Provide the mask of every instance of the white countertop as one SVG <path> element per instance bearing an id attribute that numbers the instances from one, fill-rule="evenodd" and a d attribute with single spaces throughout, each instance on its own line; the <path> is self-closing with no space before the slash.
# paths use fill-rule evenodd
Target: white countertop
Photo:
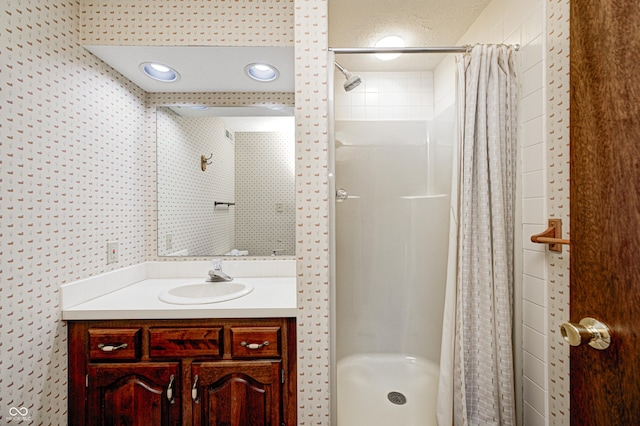
<path id="1" fill-rule="evenodd" d="M 151 319 L 231 318 L 295 317 L 297 313 L 296 277 L 236 277 L 233 282 L 240 282 L 253 285 L 255 289 L 246 296 L 223 302 L 193 305 L 181 305 L 165 303 L 159 300 L 158 296 L 161 292 L 177 285 L 203 283 L 203 278 L 150 278 L 62 310 L 62 320 Z"/>

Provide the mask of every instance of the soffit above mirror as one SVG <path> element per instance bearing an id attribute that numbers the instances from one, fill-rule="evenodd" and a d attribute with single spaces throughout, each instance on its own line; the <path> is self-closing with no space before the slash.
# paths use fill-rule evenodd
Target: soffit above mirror
<path id="1" fill-rule="evenodd" d="M 88 45 L 84 47 L 115 69 L 146 92 L 294 92 L 294 47 L 224 47 L 202 46 L 108 46 Z M 140 70 L 140 64 L 153 62 L 170 66 L 180 74 L 180 78 L 173 82 L 161 82 L 148 77 Z M 276 80 L 265 82 L 256 81 L 250 78 L 245 71 L 246 66 L 255 63 L 266 63 L 276 68 L 280 74 Z"/>

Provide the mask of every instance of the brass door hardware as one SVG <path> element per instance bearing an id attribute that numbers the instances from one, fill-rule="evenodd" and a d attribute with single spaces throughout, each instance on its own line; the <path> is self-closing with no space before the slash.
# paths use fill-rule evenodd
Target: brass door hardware
<path id="1" fill-rule="evenodd" d="M 588 345 L 596 349 L 601 350 L 607 349 L 610 345 L 611 341 L 609 328 L 603 323 L 593 318 L 587 317 L 581 320 L 579 324 L 571 323 L 564 323 L 559 327 L 564 340 L 572 346 L 578 346 L 584 343 L 588 343 Z"/>

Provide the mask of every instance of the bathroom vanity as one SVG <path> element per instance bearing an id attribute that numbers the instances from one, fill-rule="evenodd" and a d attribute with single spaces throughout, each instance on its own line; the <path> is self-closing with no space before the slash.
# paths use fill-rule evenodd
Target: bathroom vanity
<path id="1" fill-rule="evenodd" d="M 72 306 L 65 306 L 65 289 L 63 289 L 63 317 L 68 325 L 69 425 L 264 425 L 277 426 L 297 424 L 296 325 L 296 294 L 294 277 L 236 278 L 254 287 L 250 294 L 220 303 L 181 305 L 162 302 L 158 295 L 169 288 L 194 282 L 195 278 L 145 279 Z"/>
<path id="2" fill-rule="evenodd" d="M 295 318 L 257 318 L 253 319 L 232 319 L 77 321 L 69 321 L 69 425 L 119 425 L 124 424 L 151 425 L 296 425 L 296 409 Z"/>

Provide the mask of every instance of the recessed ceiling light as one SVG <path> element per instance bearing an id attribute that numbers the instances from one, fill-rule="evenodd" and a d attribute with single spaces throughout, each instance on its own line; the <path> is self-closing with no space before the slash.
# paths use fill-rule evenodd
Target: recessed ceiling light
<path id="1" fill-rule="evenodd" d="M 388 48 L 395 47 L 402 48 L 405 46 L 404 41 L 401 37 L 397 36 L 388 36 L 381 39 L 375 43 L 374 47 Z M 381 53 L 375 55 L 378 59 L 383 60 L 391 60 L 397 58 L 401 53 Z"/>
<path id="2" fill-rule="evenodd" d="M 254 63 L 246 66 L 245 69 L 246 74 L 251 78 L 257 81 L 263 82 L 267 82 L 276 80 L 279 76 L 278 70 L 274 67 L 268 64 L 260 63 Z"/>
<path id="3" fill-rule="evenodd" d="M 158 81 L 167 82 L 174 82 L 180 79 L 180 76 L 178 72 L 172 68 L 166 65 L 158 63 L 150 62 L 147 62 L 140 64 L 139 68 L 149 77 Z"/>
<path id="4" fill-rule="evenodd" d="M 196 105 L 192 106 L 189 106 L 187 107 L 193 110 L 208 110 L 209 108 L 209 106 L 201 105 Z"/>

